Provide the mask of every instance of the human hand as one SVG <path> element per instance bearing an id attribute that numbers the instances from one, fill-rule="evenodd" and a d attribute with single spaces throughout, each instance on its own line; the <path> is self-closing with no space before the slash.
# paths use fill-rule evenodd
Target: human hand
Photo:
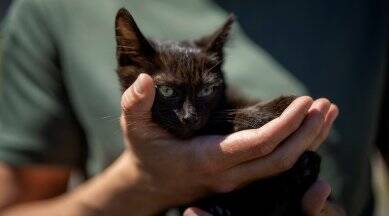
<path id="1" fill-rule="evenodd" d="M 328 200 L 328 198 L 331 192 L 331 188 L 328 183 L 323 181 L 319 180 L 314 183 L 306 193 L 303 198 L 302 203 L 303 209 L 306 215 L 307 216 L 346 216 L 345 212 L 340 206 L 333 202 Z M 197 208 L 191 207 L 184 212 L 184 216 L 212 216 L 211 214 L 201 210 Z"/>
<path id="2" fill-rule="evenodd" d="M 346 216 L 346 214 L 342 207 L 341 207 L 333 201 L 328 199 L 331 193 L 331 188 L 329 184 L 323 181 L 319 180 L 310 187 L 310 188 L 305 194 L 302 201 L 302 205 L 305 212 L 307 216 Z"/>
<path id="3" fill-rule="evenodd" d="M 178 140 L 167 133 L 151 122 L 151 112 L 155 91 L 152 78 L 145 74 L 141 74 L 132 86 L 123 94 L 122 103 L 123 111 L 121 121 L 126 149 L 122 156 L 127 165 L 123 171 L 128 181 L 128 186 L 138 191 L 142 191 L 143 197 L 139 197 L 139 203 L 147 203 L 148 213 L 152 214 L 169 207 L 191 202 L 195 199 L 213 192 L 229 192 L 254 180 L 278 174 L 292 167 L 302 153 L 308 149 L 316 149 L 326 137 L 333 121 L 337 114 L 337 107 L 325 99 L 320 99 L 313 102 L 309 97 L 299 97 L 286 109 L 282 115 L 260 128 L 241 131 L 225 136 L 207 136 L 199 137 L 189 140 Z"/>

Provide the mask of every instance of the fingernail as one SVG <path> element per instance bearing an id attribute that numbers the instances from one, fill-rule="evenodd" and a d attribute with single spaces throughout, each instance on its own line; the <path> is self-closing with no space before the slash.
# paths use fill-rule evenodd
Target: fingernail
<path id="1" fill-rule="evenodd" d="M 141 73 L 137 78 L 134 84 L 135 91 L 138 95 L 142 95 L 145 91 L 145 84 L 144 77 L 145 79 L 145 74 Z"/>

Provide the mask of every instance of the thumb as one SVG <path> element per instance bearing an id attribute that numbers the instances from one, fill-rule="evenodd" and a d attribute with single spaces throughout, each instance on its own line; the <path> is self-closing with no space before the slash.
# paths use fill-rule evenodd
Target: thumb
<path id="1" fill-rule="evenodd" d="M 153 104 L 155 93 L 154 84 L 153 80 L 149 75 L 142 73 L 137 78 L 131 86 L 123 93 L 121 101 L 122 111 L 125 113 L 145 112 L 149 112 Z"/>
<path id="2" fill-rule="evenodd" d="M 152 78 L 149 75 L 141 73 L 135 81 L 123 94 L 121 100 L 122 114 L 121 123 L 123 128 L 128 132 L 134 130 L 144 130 L 146 126 L 146 123 L 150 121 L 151 117 L 151 109 L 153 104 L 155 93 L 154 83 Z"/>

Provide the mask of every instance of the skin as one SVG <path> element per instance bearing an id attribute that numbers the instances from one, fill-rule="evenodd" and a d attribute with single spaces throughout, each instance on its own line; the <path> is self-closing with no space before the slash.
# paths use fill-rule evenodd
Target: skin
<path id="1" fill-rule="evenodd" d="M 150 76 L 141 74 L 133 85 L 124 92 L 122 99 L 122 111 L 121 123 L 126 149 L 114 163 L 100 174 L 82 184 L 72 191 L 65 193 L 67 180 L 70 172 L 69 168 L 35 166 L 14 168 L 4 164 L 0 166 L 0 216 L 37 215 L 72 215 L 76 216 L 103 215 L 116 216 L 128 212 L 132 215 L 153 215 L 169 207 L 188 202 L 212 192 L 227 192 L 246 184 L 253 180 L 277 174 L 290 168 L 302 152 L 308 149 L 316 149 L 327 136 L 330 128 L 338 113 L 337 107 L 326 99 L 313 100 L 308 97 L 297 98 L 281 115 L 261 128 L 242 131 L 225 136 L 206 136 L 184 141 L 175 139 L 161 129 L 146 120 L 139 121 L 134 114 L 141 112 L 149 116 L 155 93 L 154 84 Z M 305 194 L 303 206 L 309 216 L 324 215 L 343 215 L 342 211 L 337 211 L 338 207 L 325 201 L 331 188 L 327 184 L 319 181 Z M 186 211 L 185 215 L 207 215 L 205 213 L 192 208 Z"/>

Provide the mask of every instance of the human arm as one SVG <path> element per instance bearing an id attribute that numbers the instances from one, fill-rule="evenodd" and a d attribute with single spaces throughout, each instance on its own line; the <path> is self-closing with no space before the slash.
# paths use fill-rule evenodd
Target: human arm
<path id="1" fill-rule="evenodd" d="M 70 174 L 70 169 L 65 167 L 43 166 L 35 166 L 31 165 L 23 167 L 13 167 L 4 163 L 0 163 L 0 212 L 11 205 L 45 199 L 48 199 L 59 195 L 65 192 L 67 188 L 68 179 Z"/>
<path id="2" fill-rule="evenodd" d="M 130 212 L 137 215 L 151 215 L 146 209 L 151 207 L 151 204 L 143 205 L 139 206 L 139 200 L 143 199 L 142 203 L 152 203 L 154 199 L 130 186 L 132 184 L 119 167 L 128 168 L 128 162 L 124 154 L 115 164 L 96 177 L 78 187 L 73 191 L 65 194 L 70 170 L 58 167 L 31 166 L 20 168 L 11 167 L 4 164 L 0 165 L 0 215 L 10 216 L 27 215 L 80 215 L 84 216 L 93 215 L 122 215 L 123 212 Z M 113 199 L 113 196 L 120 196 L 124 193 L 129 194 L 125 198 Z M 122 206 L 119 208 L 115 207 Z"/>
<path id="3" fill-rule="evenodd" d="M 73 142 L 60 143 L 61 139 L 51 139 L 50 142 L 41 143 L 49 134 L 51 138 L 62 138 L 60 133 L 51 134 L 54 126 L 62 125 L 62 119 L 58 119 L 58 114 L 70 114 L 63 119 L 72 119 L 68 104 L 59 100 L 65 93 L 63 87 L 60 67 L 57 63 L 58 57 L 57 48 L 53 36 L 45 22 L 44 12 L 30 1 L 21 1 L 24 9 L 13 13 L 6 39 L 6 62 L 4 95 L 7 102 L 2 108 L 2 129 L 1 158 L 11 167 L 17 167 L 23 170 L 24 164 L 48 164 L 50 158 L 45 157 L 52 155 L 48 150 L 67 145 Z M 272 163 L 264 161 L 245 166 L 240 163 L 266 155 L 278 145 L 278 141 L 268 141 L 271 137 L 275 138 L 286 137 L 299 127 L 305 117 L 307 105 L 311 103 L 311 99 L 305 98 L 297 107 L 298 115 L 285 115 L 268 126 L 268 130 L 278 133 L 269 132 L 261 141 L 258 130 L 251 130 L 224 137 L 203 137 L 191 142 L 185 148 L 175 149 L 175 145 L 168 145 L 170 139 L 166 139 L 162 146 L 167 148 L 152 148 L 161 146 L 154 140 L 145 139 L 141 137 L 137 142 L 136 133 L 127 135 L 133 140 L 127 146 L 136 146 L 137 154 L 127 151 L 122 153 L 128 156 L 111 166 L 116 167 L 124 166 L 131 167 L 136 159 L 143 162 L 151 161 L 149 167 L 155 168 L 142 173 L 152 173 L 153 179 L 164 179 L 155 172 L 165 166 L 155 165 L 155 156 L 161 154 L 160 150 L 164 150 L 171 154 L 170 149 L 183 151 L 179 158 L 174 161 L 174 165 L 180 158 L 188 168 L 195 167 L 200 177 L 186 177 L 190 180 L 197 180 L 197 182 L 183 182 L 195 184 L 195 189 L 202 188 L 203 193 L 230 190 L 238 184 L 267 175 L 272 173 L 258 172 L 256 176 L 252 176 L 249 171 L 253 169 L 267 170 L 267 166 L 274 165 L 273 173 L 286 169 L 290 164 L 297 153 L 293 153 L 290 158 L 284 158 L 283 154 L 287 149 L 277 153 L 271 159 Z M 148 202 L 141 202 L 131 201 L 131 197 L 126 197 L 125 201 L 138 206 L 133 212 L 146 208 L 153 211 L 157 211 L 185 200 L 193 199 L 193 194 L 188 195 L 186 185 L 179 185 L 182 193 L 174 194 L 175 200 L 159 198 L 163 195 L 147 197 L 148 191 L 138 185 L 141 179 L 129 177 L 125 189 L 111 181 L 123 178 L 123 173 L 127 173 L 130 168 L 120 174 L 121 178 L 113 176 L 118 175 L 114 168 L 110 168 L 71 192 L 45 201 L 38 201 L 42 195 L 35 197 L 36 202 L 8 202 L 8 207 L 3 214 L 35 214 L 43 215 L 52 213 L 61 214 L 65 208 L 67 212 L 92 209 L 91 214 L 111 209 L 111 205 L 119 203 L 116 194 L 125 192 L 136 198 L 141 198 Z M 165 175 L 176 177 L 188 174 L 188 169 L 173 166 L 171 170 L 167 169 Z M 236 170 L 246 174 L 241 178 L 231 169 L 238 165 L 242 165 Z M 124 109 L 124 113 L 134 113 L 132 105 Z M 141 124 L 138 119 L 128 118 L 124 121 Z M 169 186 L 177 179 L 168 179 L 162 184 Z M 224 186 L 217 183 L 221 178 L 229 179 Z M 140 148 L 136 143 L 146 144 L 150 143 L 150 148 Z M 193 157 L 182 157 L 187 156 L 197 155 L 197 162 L 187 162 Z M 11 162 L 10 156 L 20 159 L 17 165 Z M 60 132 L 68 132 L 73 127 L 61 128 Z M 307 142 L 300 142 L 298 150 L 307 145 Z M 155 202 L 159 208 L 148 205 Z M 247 136 L 246 144 L 240 140 Z M 311 129 L 317 130 L 321 127 L 317 125 Z M 48 183 L 43 181 L 44 186 L 51 187 Z M 24 187 L 15 191 L 27 191 Z M 39 158 L 39 161 L 30 161 L 34 158 Z M 118 208 L 122 211 L 127 211 L 127 208 Z M 316 121 L 318 116 L 310 116 Z M 172 143 L 181 144 L 176 139 Z M 23 192 L 17 196 L 24 197 Z M 148 100 L 153 97 L 147 94 Z M 154 135 L 159 133 L 150 130 Z M 54 120 L 55 124 L 47 124 Z M 302 131 L 309 132 L 306 127 Z M 176 169 L 177 173 L 169 173 Z M 176 191 L 171 188 L 167 192 Z M 29 109 L 19 109 L 26 106 Z M 28 145 L 33 148 L 24 148 Z M 31 173 L 28 167 L 26 172 Z M 97 206 L 91 205 L 100 202 Z M 60 180 L 66 182 L 67 178 Z M 280 126 L 280 130 L 274 129 Z M 148 130 L 142 130 L 140 134 Z M 130 172 L 130 176 L 136 172 Z M 96 198 L 105 199 L 100 201 Z M 34 87 L 29 89 L 24 87 Z M 267 142 L 272 143 L 267 146 Z M 3 187 L 8 188 L 8 184 Z M 268 131 L 264 129 L 259 131 Z"/>
<path id="4" fill-rule="evenodd" d="M 27 212 L 31 215 L 49 215 L 53 212 L 80 215 L 119 215 L 123 212 L 130 212 L 136 215 L 151 215 L 169 207 L 189 202 L 210 192 L 229 191 L 249 181 L 278 173 L 288 169 L 298 157 L 299 153 L 310 147 L 314 140 L 321 132 L 325 114 L 321 114 L 327 105 L 317 102 L 312 105 L 319 112 L 306 116 L 307 112 L 311 108 L 312 100 L 306 97 L 299 98 L 278 118 L 260 129 L 248 130 L 226 136 L 214 136 L 197 138 L 190 141 L 181 141 L 173 139 L 167 134 L 150 125 L 143 117 L 141 122 L 137 116 L 141 113 L 149 116 L 153 98 L 154 90 L 151 78 L 143 77 L 135 85 L 143 82 L 144 90 L 142 94 L 137 94 L 133 86 L 125 92 L 122 100 L 123 112 L 122 123 L 125 140 L 128 146 L 119 159 L 105 171 L 71 192 L 47 201 L 12 206 L 2 213 L 6 215 L 23 215 Z M 283 145 L 277 148 L 279 143 L 271 142 L 280 137 L 287 137 L 293 133 L 293 135 L 283 141 Z M 222 177 L 224 184 L 219 184 Z M 308 134 L 302 139 L 302 134 Z M 246 163 L 249 159 L 253 163 Z"/>

